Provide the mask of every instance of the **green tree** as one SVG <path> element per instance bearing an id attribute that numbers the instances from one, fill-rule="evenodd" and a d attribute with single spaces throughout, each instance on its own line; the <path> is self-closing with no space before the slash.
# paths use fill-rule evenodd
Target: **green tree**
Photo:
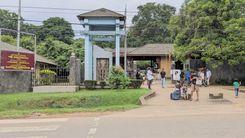
<path id="1" fill-rule="evenodd" d="M 72 43 L 72 40 L 74 36 L 74 33 L 72 29 L 71 24 L 64 19 L 63 18 L 55 17 L 51 17 L 43 22 L 43 24 L 40 28 L 40 29 L 38 33 L 38 37 L 39 41 L 43 41 L 44 40 L 48 37 L 50 36 L 57 40 L 61 41 L 65 43 L 70 44 Z"/>
<path id="2" fill-rule="evenodd" d="M 79 39 L 74 40 L 72 45 L 71 46 L 72 50 L 76 55 L 76 57 L 80 59 L 82 63 L 83 60 L 84 62 L 84 44 L 85 46 L 84 41 L 85 43 L 84 39 L 81 38 Z"/>
<path id="3" fill-rule="evenodd" d="M 34 51 L 35 41 L 33 37 L 34 36 L 22 36 L 20 40 L 20 46 L 27 49 L 31 51 Z"/>
<path id="4" fill-rule="evenodd" d="M 175 55 L 177 59 L 184 60 L 190 56 L 196 56 L 201 57 L 201 61 L 202 60 L 210 64 L 210 65 L 217 66 L 224 63 L 228 63 L 234 65 L 245 61 L 244 57 L 245 57 L 244 33 L 245 29 L 244 17 L 245 9 L 244 11 L 245 0 L 192 0 L 186 3 L 185 3 L 181 10 L 181 14 L 179 15 L 177 19 L 173 19 L 171 23 L 175 22 L 175 25 L 172 26 L 172 36 L 176 38 L 175 43 Z M 177 32 L 177 35 L 173 33 L 173 32 Z"/>
<path id="5" fill-rule="evenodd" d="M 83 39 L 79 39 L 75 40 L 74 41 L 72 45 L 69 45 L 61 41 L 57 40 L 56 41 L 53 37 L 49 37 L 44 40 L 46 41 L 41 42 L 38 46 L 37 53 L 55 61 L 58 65 L 64 67 L 68 66 L 70 56 L 73 51 L 79 59 L 80 58 L 82 63 L 84 56 L 84 41 Z"/>
<path id="6" fill-rule="evenodd" d="M 12 45 L 16 45 L 16 39 L 14 39 L 14 37 L 10 35 L 2 35 L 1 37 L 1 41 Z"/>
<path id="7" fill-rule="evenodd" d="M 170 36 L 170 32 L 168 29 L 168 24 L 171 17 L 171 16 L 175 14 L 176 9 L 174 7 L 164 4 L 148 3 L 146 4 L 138 7 L 138 11 L 137 15 L 133 17 L 132 24 L 133 22 L 133 27 L 129 30 L 128 41 L 129 42 L 129 46 L 134 47 L 136 47 L 141 46 L 147 43 L 168 43 L 172 42 L 172 40 Z"/>
<path id="8" fill-rule="evenodd" d="M 8 29 L 17 30 L 17 26 L 18 16 L 16 13 L 12 12 L 11 12 L 7 10 L 0 9 L 0 28 L 4 28 Z M 21 31 L 32 33 L 37 33 L 37 32 L 39 29 L 39 27 L 32 24 L 28 24 L 23 22 L 24 19 L 21 16 Z M 8 35 L 16 36 L 18 34 L 16 33 L 15 33 L 8 31 L 3 30 L 2 33 Z"/>
<path id="9" fill-rule="evenodd" d="M 38 47 L 37 53 L 55 61 L 57 64 L 64 67 L 68 65 L 70 54 L 71 56 L 72 49 L 69 45 L 61 41 L 56 40 L 52 37 L 49 37 L 44 40 L 46 41 L 41 42 Z"/>
<path id="10" fill-rule="evenodd" d="M 15 30 L 17 29 L 17 25 L 18 15 L 16 13 L 10 12 L 7 10 L 0 9 L 0 28 L 6 28 Z"/>

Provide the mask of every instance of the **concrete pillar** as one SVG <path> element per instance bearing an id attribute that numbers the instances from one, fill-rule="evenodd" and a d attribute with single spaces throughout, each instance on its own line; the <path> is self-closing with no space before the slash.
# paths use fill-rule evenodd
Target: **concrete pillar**
<path id="1" fill-rule="evenodd" d="M 85 37 L 85 55 L 84 59 L 85 73 L 85 78 L 83 79 L 88 80 L 92 80 L 92 57 L 93 59 L 92 54 L 93 54 L 92 51 L 92 45 L 91 43 L 89 34 L 86 34 Z M 89 25 L 87 24 L 85 24 L 85 31 L 89 32 Z M 86 23 L 88 23 L 88 20 L 86 19 L 83 21 Z"/>
<path id="2" fill-rule="evenodd" d="M 80 85 L 81 83 L 81 60 L 80 59 L 76 59 L 76 85 Z"/>
<path id="3" fill-rule="evenodd" d="M 72 53 L 71 58 L 70 56 L 69 66 L 70 70 L 69 75 L 69 84 L 74 86 L 75 84 L 76 86 L 76 60 L 75 53 Z"/>
<path id="4" fill-rule="evenodd" d="M 116 66 L 120 66 L 120 31 L 119 33 L 120 29 L 120 24 L 119 26 L 120 22 L 117 18 L 116 23 Z"/>
<path id="5" fill-rule="evenodd" d="M 70 69 L 69 78 L 69 84 L 74 86 L 75 85 L 80 85 L 81 79 L 81 63 L 80 59 L 76 59 L 75 53 L 72 53 L 71 57 L 70 58 L 69 65 Z"/>

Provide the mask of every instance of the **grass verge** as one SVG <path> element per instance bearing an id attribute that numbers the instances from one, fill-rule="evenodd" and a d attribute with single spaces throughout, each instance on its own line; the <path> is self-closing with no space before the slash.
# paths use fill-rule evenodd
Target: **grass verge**
<path id="1" fill-rule="evenodd" d="M 0 118 L 19 118 L 29 116 L 36 113 L 51 114 L 69 113 L 80 112 L 96 112 L 113 111 L 126 110 L 135 108 L 139 107 L 138 102 L 139 97 L 145 94 L 150 91 L 144 89 L 129 89 L 125 90 L 97 90 L 91 91 L 87 90 L 83 90 L 76 93 L 25 93 L 3 94 L 0 95 Z"/>

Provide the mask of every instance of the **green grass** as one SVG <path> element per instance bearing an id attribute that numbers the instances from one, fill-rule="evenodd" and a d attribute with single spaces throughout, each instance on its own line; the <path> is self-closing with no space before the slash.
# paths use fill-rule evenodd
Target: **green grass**
<path id="1" fill-rule="evenodd" d="M 83 90 L 76 93 L 24 93 L 2 94 L 0 96 L 0 118 L 16 118 L 28 116 L 34 113 L 55 114 L 65 113 L 82 112 L 97 112 L 112 111 L 125 110 L 134 108 L 139 107 L 138 102 L 139 97 L 149 92 L 147 89 L 128 89 L 126 90 L 93 90 L 95 91 L 87 90 Z"/>

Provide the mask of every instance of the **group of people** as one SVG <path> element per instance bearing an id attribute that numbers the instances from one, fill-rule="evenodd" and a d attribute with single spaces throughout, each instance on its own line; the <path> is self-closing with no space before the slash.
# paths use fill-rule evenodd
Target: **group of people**
<path id="1" fill-rule="evenodd" d="M 194 101 L 199 101 L 199 85 L 197 83 L 198 80 L 200 80 L 200 73 L 197 73 L 193 71 L 191 72 L 186 71 L 188 72 L 185 74 L 181 73 L 180 78 L 182 79 L 177 81 L 176 80 L 175 89 L 173 93 L 171 93 L 171 99 L 176 100 L 178 100 L 182 98 L 186 100 L 188 100 L 192 101 L 194 96 L 193 94 L 196 93 L 196 100 Z M 190 84 L 190 93 L 189 95 L 187 89 Z"/>
<path id="2" fill-rule="evenodd" d="M 187 70 L 184 74 L 183 70 L 180 75 L 180 81 L 182 82 L 186 81 L 189 84 L 191 84 L 191 77 L 194 73 L 197 78 L 196 82 L 198 85 L 202 85 L 207 86 L 210 84 L 210 79 L 212 74 L 210 70 L 205 67 L 206 68 L 200 68 L 199 71 L 191 71 Z"/>
<path id="3" fill-rule="evenodd" d="M 205 67 L 201 68 L 200 67 L 198 71 L 191 71 L 187 70 L 186 72 L 181 71 L 179 78 L 181 79 L 177 80 L 177 84 L 179 83 L 178 87 L 175 88 L 180 90 L 174 92 L 178 92 L 182 93 L 179 95 L 184 95 L 185 98 L 183 99 L 187 99 L 191 101 L 192 101 L 194 96 L 193 94 L 196 93 L 196 101 L 199 101 L 199 86 L 203 86 L 201 85 L 208 86 L 210 84 L 209 82 L 212 74 L 210 70 Z M 190 95 L 188 95 L 187 90 L 187 86 L 190 86 Z"/>
<path id="4" fill-rule="evenodd" d="M 151 89 L 151 86 L 154 79 L 153 71 L 152 68 L 148 67 L 147 70 L 146 74 L 146 78 L 144 78 L 148 81 L 147 82 L 148 89 Z M 163 68 L 160 73 L 159 75 L 160 75 L 161 84 L 162 88 L 165 88 L 166 86 L 166 73 L 164 69 L 165 68 Z"/>
<path id="5" fill-rule="evenodd" d="M 194 96 L 194 93 L 196 93 L 196 101 L 199 101 L 199 86 L 204 85 L 204 86 L 208 86 L 212 75 L 211 71 L 205 67 L 203 68 L 201 68 L 197 71 L 192 71 L 186 70 L 186 72 L 181 71 L 179 78 L 180 79 L 176 81 L 175 89 L 177 89 L 172 93 L 175 94 L 180 95 L 185 98 L 184 99 L 192 101 Z M 154 75 L 153 71 L 151 67 L 148 67 L 146 72 L 142 75 L 139 71 L 136 73 L 136 78 L 138 79 L 142 79 L 147 80 L 147 85 L 149 90 L 150 89 L 154 79 Z M 166 88 L 166 72 L 163 67 L 160 72 L 158 72 L 159 77 L 161 82 L 161 86 L 162 88 Z M 239 89 L 240 84 L 236 78 L 233 84 L 235 92 L 235 96 L 236 98 L 238 97 Z M 189 85 L 190 87 L 190 92 L 188 95 L 187 89 Z M 180 92 L 179 93 L 179 94 L 176 93 Z"/>

